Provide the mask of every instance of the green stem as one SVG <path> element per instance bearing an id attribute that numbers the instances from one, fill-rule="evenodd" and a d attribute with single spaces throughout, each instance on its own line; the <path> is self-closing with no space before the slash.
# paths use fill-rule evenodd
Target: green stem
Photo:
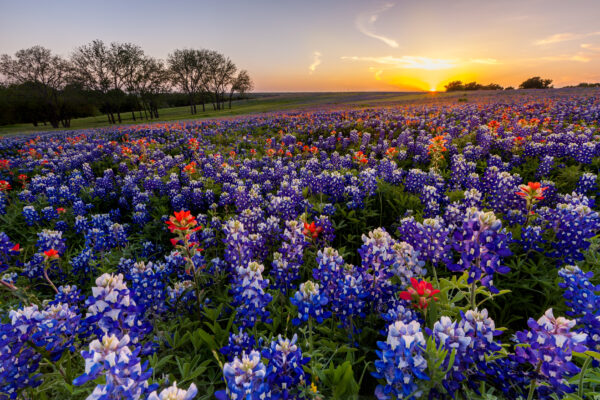
<path id="1" fill-rule="evenodd" d="M 470 305 L 472 310 L 475 310 L 476 306 L 476 282 L 474 279 L 471 285 L 470 296 Z"/>
<path id="2" fill-rule="evenodd" d="M 313 353 L 312 355 L 313 350 L 313 334 L 312 319 L 310 316 L 308 320 L 309 339 L 309 349 L 311 356 L 311 360 L 312 360 Z"/>
<path id="3" fill-rule="evenodd" d="M 583 398 L 583 382 L 586 370 L 590 364 L 592 360 L 592 357 L 588 357 L 585 361 L 581 369 L 578 390 L 578 396 L 582 398 Z"/>
<path id="4" fill-rule="evenodd" d="M 532 400 L 534 395 L 537 384 L 537 378 L 534 377 L 531 382 L 527 400 Z M 537 375 L 541 369 L 542 361 L 540 360 L 537 365 L 536 367 L 535 374 Z"/>
<path id="5" fill-rule="evenodd" d="M 58 289 L 56 287 L 50 279 L 47 273 L 47 271 L 49 267 L 49 263 L 47 261 L 44 269 L 43 272 L 43 274 L 46 280 L 57 294 L 59 293 Z"/>

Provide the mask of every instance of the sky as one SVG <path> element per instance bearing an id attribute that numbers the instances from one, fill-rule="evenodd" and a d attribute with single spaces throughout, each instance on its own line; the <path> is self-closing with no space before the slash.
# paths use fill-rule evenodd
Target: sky
<path id="1" fill-rule="evenodd" d="M 106 42 L 131 42 L 139 45 L 150 55 L 164 60 L 176 48 L 206 48 L 219 51 L 228 56 L 241 68 L 249 71 L 257 92 L 340 91 L 388 91 L 443 90 L 443 85 L 455 80 L 516 87 L 525 79 L 534 76 L 553 79 L 555 87 L 587 82 L 600 82 L 600 0 L 402 0 L 390 1 L 348 0 L 250 0 L 206 1 L 202 0 L 140 1 L 0 0 L 0 54 L 13 54 L 18 50 L 38 44 L 66 57 L 77 47 L 98 38 Z"/>

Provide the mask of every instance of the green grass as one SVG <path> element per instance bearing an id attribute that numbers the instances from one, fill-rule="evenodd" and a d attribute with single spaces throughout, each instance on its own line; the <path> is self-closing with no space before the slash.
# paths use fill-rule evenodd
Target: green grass
<path id="1" fill-rule="evenodd" d="M 477 101 L 489 101 L 493 100 L 510 101 L 516 96 L 533 95 L 545 95 L 548 91 L 533 90 L 494 91 L 446 92 L 433 93 L 425 92 L 356 92 L 290 93 L 273 93 L 253 94 L 251 99 L 234 101 L 231 109 L 213 111 L 212 104 L 206 104 L 206 112 L 201 112 L 201 107 L 197 107 L 199 113 L 190 115 L 189 106 L 159 109 L 159 119 L 151 120 L 133 120 L 130 113 L 122 113 L 122 125 L 152 123 L 169 121 L 190 120 L 213 118 L 291 110 L 318 110 L 328 107 L 350 107 L 361 108 L 391 106 L 420 103 L 452 103 Z M 0 136 L 7 135 L 52 131 L 98 128 L 110 126 L 105 115 L 99 115 L 91 117 L 72 119 L 70 129 L 53 129 L 48 125 L 35 127 L 31 124 L 20 124 L 0 126 Z M 570 90 L 581 91 L 581 89 L 551 89 L 554 91 L 569 92 Z"/>
<path id="2" fill-rule="evenodd" d="M 322 93 L 285 93 L 255 94 L 249 99 L 234 101 L 231 109 L 227 108 L 223 110 L 214 111 L 211 103 L 207 104 L 205 113 L 201 111 L 201 107 L 197 106 L 198 114 L 190 114 L 188 106 L 158 109 L 160 118 L 152 120 L 133 120 L 130 112 L 122 113 L 122 125 L 152 123 L 169 121 L 192 120 L 207 118 L 214 118 L 290 110 L 316 110 L 328 107 L 355 107 L 362 108 L 400 105 L 409 103 L 457 101 L 457 97 L 466 96 L 466 92 L 438 93 L 433 94 L 426 92 L 326 92 Z M 50 125 L 42 125 L 35 127 L 31 124 L 20 124 L 0 126 L 0 136 L 7 135 L 52 131 L 98 128 L 110 126 L 105 115 L 74 119 L 71 122 L 71 128 L 52 129 Z M 477 93 L 473 92 L 468 93 L 469 98 L 503 95 L 503 92 L 482 92 Z"/>
<path id="3" fill-rule="evenodd" d="M 158 122 L 222 117 L 298 109 L 320 108 L 326 106 L 338 106 L 349 105 L 361 107 L 366 107 L 422 99 L 432 95 L 425 93 L 367 93 L 346 92 L 342 93 L 282 93 L 262 95 L 258 95 L 250 99 L 234 101 L 231 109 L 213 111 L 212 104 L 207 104 L 205 113 L 201 111 L 201 106 L 197 106 L 198 114 L 191 114 L 188 106 L 158 109 L 160 118 L 152 120 L 133 120 L 130 112 L 122 113 L 122 124 L 142 124 L 152 122 Z M 0 126 L 0 135 L 66 130 L 97 128 L 109 126 L 106 115 L 72 119 L 70 128 L 66 129 L 62 128 L 54 129 L 47 125 L 40 125 L 35 127 L 31 124 L 20 124 Z"/>

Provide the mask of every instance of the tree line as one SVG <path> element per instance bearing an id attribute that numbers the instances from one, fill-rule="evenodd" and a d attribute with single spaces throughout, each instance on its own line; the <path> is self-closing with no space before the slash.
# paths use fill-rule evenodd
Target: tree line
<path id="1" fill-rule="evenodd" d="M 464 82 L 458 80 L 450 82 L 445 86 L 446 92 L 459 91 L 489 90 L 510 90 L 515 89 L 511 86 L 504 88 L 501 85 L 494 83 L 487 85 L 483 85 L 476 82 L 462 83 Z M 551 88 L 552 79 L 543 79 L 538 76 L 527 79 L 519 85 L 519 89 L 542 89 Z"/>
<path id="2" fill-rule="evenodd" d="M 47 48 L 37 46 L 17 51 L 13 57 L 5 54 L 0 57 L 0 124 L 27 122 L 36 125 L 47 122 L 53 127 L 69 127 L 72 118 L 93 115 L 99 112 L 106 114 L 109 124 L 122 123 L 122 113 L 131 112 L 132 120 L 159 118 L 159 105 L 173 106 L 188 105 L 192 114 L 196 114 L 198 103 L 204 112 L 207 105 L 212 105 L 213 110 L 221 110 L 232 105 L 234 95 L 242 96 L 252 90 L 253 84 L 247 71 L 238 69 L 231 59 L 217 51 L 204 49 L 178 49 L 169 54 L 165 62 L 147 55 L 140 46 L 130 43 L 114 43 L 107 44 L 99 39 L 75 49 L 68 59 L 54 54 Z"/>

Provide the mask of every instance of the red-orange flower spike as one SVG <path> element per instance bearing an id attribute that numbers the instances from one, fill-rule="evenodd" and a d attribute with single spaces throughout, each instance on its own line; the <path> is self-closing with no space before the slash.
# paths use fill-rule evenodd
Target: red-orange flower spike
<path id="1" fill-rule="evenodd" d="M 391 147 L 386 150 L 386 155 L 393 158 L 394 157 L 398 154 L 398 151 L 396 147 Z"/>
<path id="2" fill-rule="evenodd" d="M 44 251 L 44 255 L 46 260 L 51 260 L 58 259 L 59 257 L 58 251 L 54 249 L 50 249 L 46 251 Z"/>
<path id="3" fill-rule="evenodd" d="M 549 187 L 542 187 L 539 182 L 528 182 L 528 185 L 520 185 L 519 188 L 522 191 L 516 192 L 516 194 L 526 199 L 528 202 L 536 200 L 544 200 L 543 192 Z"/>
<path id="4" fill-rule="evenodd" d="M 314 222 L 313 222 L 309 224 L 305 222 L 304 221 L 304 226 L 303 233 L 304 235 L 313 239 L 317 239 L 319 234 L 323 231 L 323 227 L 317 227 Z"/>
<path id="5" fill-rule="evenodd" d="M 423 310 L 427 308 L 431 300 L 438 301 L 438 298 L 433 296 L 441 291 L 437 289 L 434 289 L 431 283 L 424 280 L 419 281 L 415 278 L 411 278 L 411 283 L 412 287 L 408 287 L 406 291 L 400 292 L 399 297 L 404 300 L 411 301 L 416 308 Z"/>
<path id="6" fill-rule="evenodd" d="M 184 172 L 185 172 L 191 175 L 192 174 L 196 173 L 196 162 L 194 161 L 189 164 L 188 164 L 183 168 Z"/>
<path id="7" fill-rule="evenodd" d="M 191 233 L 200 230 L 202 227 L 197 224 L 196 218 L 192 215 L 190 211 L 180 211 L 174 213 L 174 216 L 170 216 L 168 221 L 165 221 L 171 232 L 178 231 L 182 231 Z"/>

